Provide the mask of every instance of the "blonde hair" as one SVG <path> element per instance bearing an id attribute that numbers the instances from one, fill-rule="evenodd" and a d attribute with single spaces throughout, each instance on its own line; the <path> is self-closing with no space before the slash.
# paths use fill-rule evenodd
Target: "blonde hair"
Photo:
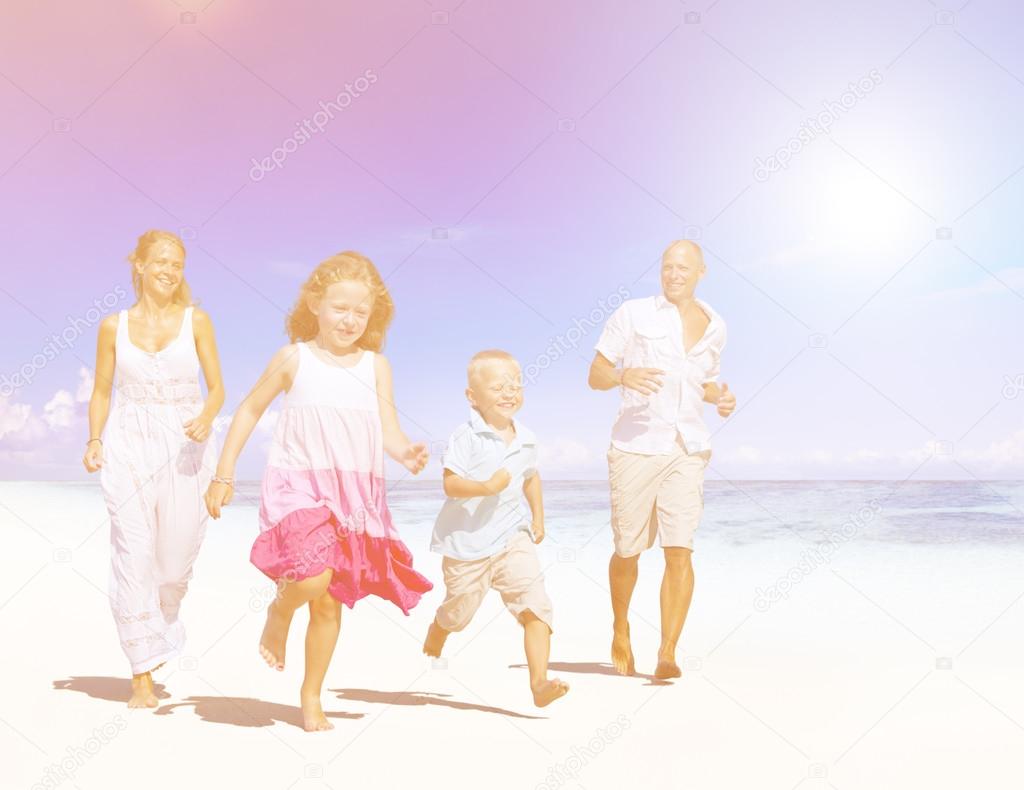
<path id="1" fill-rule="evenodd" d="M 143 287 L 141 274 L 136 267 L 136 263 L 145 262 L 153 246 L 160 242 L 166 241 L 176 244 L 185 256 L 185 245 L 179 236 L 169 231 L 151 229 L 142 234 L 138 239 L 135 250 L 126 257 L 131 266 L 132 284 L 137 300 L 141 299 Z M 173 303 L 189 306 L 194 304 L 189 287 L 183 275 L 181 282 L 172 299 Z"/>
<path id="2" fill-rule="evenodd" d="M 292 342 L 311 340 L 316 337 L 319 331 L 318 317 L 310 309 L 307 303 L 308 297 L 321 298 L 331 284 L 343 281 L 355 281 L 367 285 L 373 300 L 371 313 L 364 333 L 356 342 L 357 347 L 378 352 L 383 348 L 386 331 L 393 318 L 394 306 L 390 295 L 377 269 L 369 259 L 356 251 L 343 251 L 323 261 L 302 285 L 293 309 L 286 317 L 285 324 L 287 334 Z"/>
<path id="3" fill-rule="evenodd" d="M 498 349 L 488 349 L 476 353 L 470 360 L 467 370 L 467 378 L 470 385 L 479 377 L 481 370 L 487 362 L 496 360 L 509 361 L 519 366 L 518 360 L 511 353 Z"/>

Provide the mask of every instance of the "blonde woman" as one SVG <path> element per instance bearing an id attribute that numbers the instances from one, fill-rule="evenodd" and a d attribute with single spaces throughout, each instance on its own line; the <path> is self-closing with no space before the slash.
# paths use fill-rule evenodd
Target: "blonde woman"
<path id="1" fill-rule="evenodd" d="M 289 626 L 296 611 L 307 604 L 310 616 L 305 639 L 305 676 L 299 693 L 305 731 L 333 729 L 321 706 L 322 684 L 339 635 L 342 602 L 350 607 L 369 594 L 391 602 L 407 614 L 433 585 L 413 568 L 413 558 L 393 524 L 386 500 L 384 457 L 385 453 L 417 475 L 429 460 L 426 444 L 411 442 L 400 427 L 393 399 L 391 365 L 380 352 L 394 309 L 390 296 L 373 262 L 358 253 L 347 250 L 320 263 L 304 283 L 285 325 L 292 342 L 279 349 L 234 415 L 206 501 L 214 519 L 232 499 L 232 477 L 237 457 L 261 416 L 280 393 L 286 393 L 263 475 L 259 516 L 260 533 L 250 551 L 250 561 L 278 585 L 278 594 L 269 607 L 259 649 L 264 660 L 274 669 L 283 671 Z"/>
<path id="2" fill-rule="evenodd" d="M 106 317 L 99 327 L 94 387 L 89 406 L 89 436 L 83 461 L 88 472 L 100 471 L 101 486 L 110 517 L 112 561 L 109 596 L 121 645 L 132 668 L 132 692 L 128 707 L 157 707 L 151 672 L 181 652 L 186 635 L 178 612 L 204 535 L 207 515 L 202 498 L 215 468 L 216 450 L 210 438 L 212 424 L 224 401 L 224 392 L 212 323 L 206 312 L 194 306 L 184 275 L 185 249 L 182 240 L 171 232 L 152 230 L 143 234 L 128 259 L 137 302 L 129 308 Z M 204 401 L 199 380 L 201 366 L 208 393 Z M 116 392 L 111 409 L 111 389 Z"/>

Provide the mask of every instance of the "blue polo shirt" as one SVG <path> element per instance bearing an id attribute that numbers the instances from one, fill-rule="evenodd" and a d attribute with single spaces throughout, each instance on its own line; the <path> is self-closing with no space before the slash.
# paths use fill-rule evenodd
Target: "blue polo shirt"
<path id="1" fill-rule="evenodd" d="M 517 532 L 530 529 L 532 514 L 522 493 L 523 482 L 537 473 L 537 450 L 535 435 L 517 420 L 512 420 L 516 435 L 509 445 L 473 408 L 469 418 L 452 433 L 442 457 L 443 466 L 463 478 L 479 482 L 486 481 L 501 468 L 507 468 L 511 477 L 509 485 L 497 495 L 466 498 L 447 498 L 436 519 L 431 542 L 431 550 L 455 559 L 470 560 L 491 556 L 501 551 Z"/>

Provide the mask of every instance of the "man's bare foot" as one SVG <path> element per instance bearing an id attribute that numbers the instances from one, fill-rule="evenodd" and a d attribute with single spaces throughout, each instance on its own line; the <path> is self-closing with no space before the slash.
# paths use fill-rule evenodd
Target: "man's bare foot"
<path id="1" fill-rule="evenodd" d="M 613 664 L 618 672 L 623 675 L 635 675 L 635 665 L 631 645 L 628 625 L 621 629 L 615 626 L 611 651 Z"/>
<path id="2" fill-rule="evenodd" d="M 311 695 L 307 696 L 303 694 L 301 697 L 301 707 L 303 718 L 303 724 L 304 730 L 308 732 L 325 731 L 334 729 L 334 725 L 327 719 L 322 709 L 320 699 L 318 695 Z"/>
<path id="3" fill-rule="evenodd" d="M 534 702 L 537 707 L 544 707 L 569 692 L 569 685 L 555 677 L 554 679 L 546 680 L 536 686 L 531 687 L 533 694 Z"/>
<path id="4" fill-rule="evenodd" d="M 276 600 L 268 606 L 266 624 L 260 639 L 259 652 L 269 666 L 280 671 L 284 670 L 285 650 L 291 616 L 281 613 Z"/>
<path id="5" fill-rule="evenodd" d="M 441 656 L 441 653 L 449 632 L 444 629 L 434 621 L 430 626 L 423 647 L 423 651 L 426 655 L 437 658 Z"/>
<path id="6" fill-rule="evenodd" d="M 681 677 L 681 670 L 677 664 L 673 656 L 659 655 L 659 660 L 655 672 L 656 679 L 668 679 Z"/>
<path id="7" fill-rule="evenodd" d="M 132 695 L 128 702 L 128 708 L 154 708 L 158 706 L 158 700 L 154 692 L 152 678 L 149 671 L 141 674 L 133 676 L 131 681 Z"/>

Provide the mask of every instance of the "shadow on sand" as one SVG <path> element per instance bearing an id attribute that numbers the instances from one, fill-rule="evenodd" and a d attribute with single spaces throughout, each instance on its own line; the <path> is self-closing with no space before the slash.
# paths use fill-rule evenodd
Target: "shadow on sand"
<path id="1" fill-rule="evenodd" d="M 479 705 L 450 699 L 450 695 L 427 692 L 384 692 L 365 689 L 330 689 L 329 691 L 337 695 L 339 699 L 381 704 L 414 706 L 433 705 L 451 708 L 458 710 L 470 710 L 524 719 L 543 719 L 547 717 L 527 715 L 504 709 L 485 705 Z"/>
<path id="2" fill-rule="evenodd" d="M 549 671 L 554 672 L 606 675 L 616 677 L 633 677 L 645 679 L 649 682 L 643 685 L 661 686 L 666 685 L 672 685 L 672 681 L 657 678 L 653 675 L 637 672 L 630 676 L 621 675 L 612 664 L 593 662 L 551 662 L 548 666 Z M 512 664 L 509 668 L 523 669 L 528 668 L 527 664 Z"/>

